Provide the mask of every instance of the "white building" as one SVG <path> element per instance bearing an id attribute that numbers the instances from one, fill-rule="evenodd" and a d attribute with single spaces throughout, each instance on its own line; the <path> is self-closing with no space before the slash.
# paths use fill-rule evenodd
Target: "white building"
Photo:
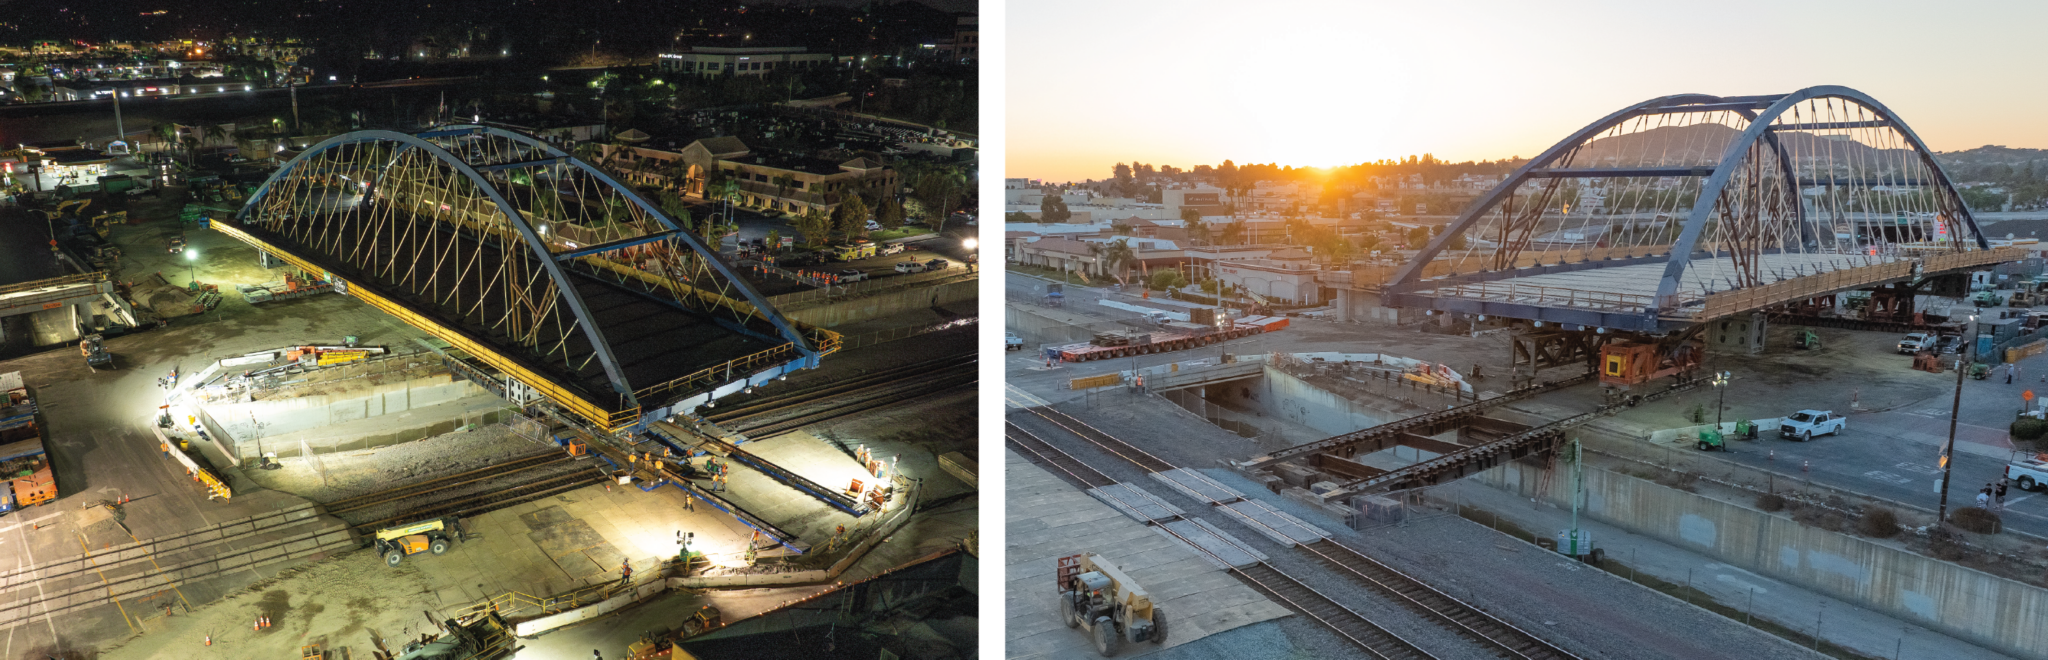
<path id="1" fill-rule="evenodd" d="M 808 53 L 804 47 L 694 47 L 683 53 L 664 53 L 659 56 L 656 67 L 663 72 L 688 74 L 703 76 L 730 75 L 763 75 L 779 70 L 806 70 L 830 65 L 834 59 L 830 54 Z"/>

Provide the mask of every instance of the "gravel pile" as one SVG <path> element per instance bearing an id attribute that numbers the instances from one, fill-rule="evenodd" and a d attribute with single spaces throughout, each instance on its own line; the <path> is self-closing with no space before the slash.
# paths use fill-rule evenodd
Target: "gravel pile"
<path id="1" fill-rule="evenodd" d="M 511 434 L 505 425 L 492 424 L 404 443 L 370 449 L 317 455 L 313 458 L 296 457 L 280 458 L 281 469 L 248 469 L 244 472 L 261 486 L 298 495 L 319 502 L 331 502 L 481 468 L 549 450 L 545 445 Z"/>

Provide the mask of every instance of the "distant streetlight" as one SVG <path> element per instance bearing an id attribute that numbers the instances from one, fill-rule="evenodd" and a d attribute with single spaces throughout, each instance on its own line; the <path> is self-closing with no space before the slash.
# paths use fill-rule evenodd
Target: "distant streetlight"
<path id="1" fill-rule="evenodd" d="M 974 238 L 967 238 L 962 241 L 962 247 L 967 250 L 973 250 L 977 248 L 978 244 L 978 240 Z"/>

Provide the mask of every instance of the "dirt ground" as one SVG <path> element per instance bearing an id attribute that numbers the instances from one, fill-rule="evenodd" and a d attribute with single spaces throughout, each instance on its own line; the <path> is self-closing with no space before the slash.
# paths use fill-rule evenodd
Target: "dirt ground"
<path id="1" fill-rule="evenodd" d="M 251 479 L 266 488 L 286 492 L 320 502 L 328 502 L 403 486 L 437 477 L 479 469 L 519 457 L 548 452 L 550 447 L 513 435 L 505 425 L 491 424 L 396 445 L 330 454 L 319 454 L 311 458 L 288 457 L 277 459 L 283 467 L 273 470 L 253 469 L 245 471 Z"/>

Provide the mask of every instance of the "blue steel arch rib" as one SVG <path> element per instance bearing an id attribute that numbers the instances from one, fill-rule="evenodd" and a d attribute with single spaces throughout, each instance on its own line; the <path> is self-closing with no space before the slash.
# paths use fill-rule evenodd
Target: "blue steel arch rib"
<path id="1" fill-rule="evenodd" d="M 578 320 L 613 388 L 632 408 L 639 406 L 633 387 L 626 381 L 622 367 L 577 288 L 561 268 L 533 228 L 488 178 L 451 152 L 421 137 L 396 131 L 367 130 L 348 133 L 323 140 L 292 159 L 275 173 L 251 196 L 236 216 L 237 224 L 247 224 L 247 217 L 266 196 L 274 183 L 288 176 L 298 165 L 326 151 L 349 144 L 388 142 L 398 143 L 402 149 L 418 148 L 470 179 L 503 214 L 520 235 L 523 243 L 534 255 Z"/>
<path id="2" fill-rule="evenodd" d="M 485 134 L 509 139 L 544 150 L 551 158 L 559 158 L 604 183 L 641 208 L 671 231 L 674 239 L 683 241 L 693 251 L 705 257 L 708 264 L 743 294 L 748 302 L 806 357 L 808 366 L 814 366 L 819 354 L 816 346 L 778 311 L 749 282 L 722 260 L 693 233 L 682 227 L 668 214 L 646 200 L 631 187 L 623 184 L 601 170 L 551 144 L 533 137 L 501 129 L 476 125 L 451 125 L 421 135 L 436 137 L 444 135 Z"/>
<path id="3" fill-rule="evenodd" d="M 1814 86 L 1781 97 L 1760 115 L 1727 147 L 1714 172 L 1702 186 L 1686 224 L 1670 251 L 1670 257 L 1660 283 L 1657 296 L 1658 301 L 1672 300 L 1717 199 L 1732 177 L 1736 166 L 1759 137 L 1767 133 L 1776 118 L 1799 103 L 1814 99 L 1839 98 L 1855 102 L 1887 122 L 1908 140 L 1927 167 L 1936 174 L 1937 183 L 1950 197 L 1959 197 L 1949 176 L 1916 133 L 1885 106 L 1862 92 L 1844 86 Z M 1989 249 L 1989 245 L 1966 205 L 1958 203 L 1954 208 L 1960 216 L 1958 220 L 1974 237 L 1979 249 Z"/>
<path id="4" fill-rule="evenodd" d="M 1661 111 L 1676 112 L 1733 111 L 1749 122 L 1745 130 L 1732 140 L 1698 193 L 1677 241 L 1666 255 L 1666 266 L 1656 300 L 1671 301 L 1720 194 L 1759 137 L 1778 155 L 1780 167 L 1796 195 L 1798 178 L 1792 173 L 1784 149 L 1771 129 L 1772 121 L 1801 102 L 1825 98 L 1838 98 L 1854 102 L 1880 118 L 1871 122 L 1850 122 L 1837 127 L 1889 125 L 1905 138 L 1926 167 L 1932 171 L 1947 199 L 1959 199 L 1951 179 L 1916 133 L 1885 106 L 1857 90 L 1839 86 L 1817 86 L 1782 95 L 1723 97 L 1699 94 L 1681 94 L 1655 98 L 1623 108 L 1576 131 L 1517 169 L 1503 182 L 1478 199 L 1397 272 L 1388 285 L 1388 292 L 1406 292 L 1420 287 L 1425 267 L 1439 256 L 1455 235 L 1470 229 L 1522 185 L 1539 177 L 1533 176 L 1596 135 L 1638 116 Z M 1990 248 L 1966 205 L 1955 203 L 1958 228 L 1971 232 L 1979 249 Z M 1793 204 L 1802 232 L 1811 231 L 1802 204 Z M 1767 102 L 1760 115 L 1754 112 Z"/>

